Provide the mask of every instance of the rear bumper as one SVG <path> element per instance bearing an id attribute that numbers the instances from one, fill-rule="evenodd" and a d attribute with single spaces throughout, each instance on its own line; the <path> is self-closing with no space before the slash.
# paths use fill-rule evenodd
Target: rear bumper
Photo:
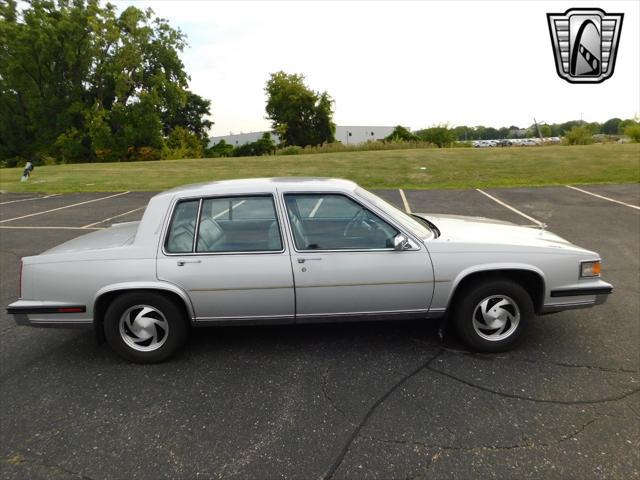
<path id="1" fill-rule="evenodd" d="M 87 314 L 87 310 L 85 305 L 72 304 L 68 303 L 24 300 L 18 300 L 8 306 L 6 310 L 8 314 L 13 316 L 16 324 L 24 326 L 45 327 L 60 327 L 64 328 L 75 327 L 84 327 L 91 326 L 93 322 L 91 316 Z"/>

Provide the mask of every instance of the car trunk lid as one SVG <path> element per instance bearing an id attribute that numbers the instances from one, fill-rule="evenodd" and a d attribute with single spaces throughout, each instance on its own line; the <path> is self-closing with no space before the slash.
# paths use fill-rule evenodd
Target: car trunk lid
<path id="1" fill-rule="evenodd" d="M 109 228 L 92 232 L 75 238 L 44 252 L 44 254 L 65 253 L 111 248 L 123 246 L 132 244 L 138 229 L 139 221 L 115 224 Z"/>

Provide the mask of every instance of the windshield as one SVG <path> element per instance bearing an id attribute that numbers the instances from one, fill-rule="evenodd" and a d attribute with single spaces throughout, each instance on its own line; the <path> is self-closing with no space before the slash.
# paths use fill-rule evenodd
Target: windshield
<path id="1" fill-rule="evenodd" d="M 398 221 L 413 234 L 421 238 L 429 238 L 434 237 L 433 231 L 427 226 L 401 210 L 374 194 L 359 187 L 355 191 L 357 195 L 367 200 L 386 213 Z"/>

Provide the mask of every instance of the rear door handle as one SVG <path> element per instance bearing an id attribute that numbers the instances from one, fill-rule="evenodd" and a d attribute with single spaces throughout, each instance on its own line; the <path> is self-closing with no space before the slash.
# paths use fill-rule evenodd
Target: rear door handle
<path id="1" fill-rule="evenodd" d="M 183 266 L 188 263 L 198 264 L 201 263 L 201 260 L 178 260 L 177 262 L 177 266 Z"/>
<path id="2" fill-rule="evenodd" d="M 306 262 L 307 261 L 320 261 L 323 259 L 320 257 L 310 257 L 306 258 L 298 258 L 297 261 L 298 263 L 302 264 Z"/>

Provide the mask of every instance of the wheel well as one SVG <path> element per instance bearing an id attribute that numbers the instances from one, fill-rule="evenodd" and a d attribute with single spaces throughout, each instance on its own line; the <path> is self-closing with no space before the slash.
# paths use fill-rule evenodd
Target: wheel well
<path id="1" fill-rule="evenodd" d="M 126 293 L 137 292 L 149 292 L 158 293 L 174 301 L 177 305 L 181 307 L 185 315 L 185 318 L 189 319 L 189 312 L 184 300 L 177 294 L 170 291 L 159 289 L 128 289 L 126 290 L 118 290 L 106 293 L 102 295 L 96 300 L 93 313 L 93 323 L 96 337 L 96 341 L 100 344 L 105 341 L 103 325 L 105 315 L 108 308 L 112 301 L 119 296 Z"/>
<path id="2" fill-rule="evenodd" d="M 497 279 L 506 279 L 514 281 L 524 288 L 530 296 L 536 313 L 540 313 L 544 300 L 545 287 L 543 278 L 535 272 L 526 270 L 508 269 L 502 270 L 495 270 L 475 272 L 468 275 L 461 280 L 456 287 L 449 303 L 452 304 L 456 301 L 458 296 L 462 294 L 468 285 L 481 281 L 485 281 Z"/>

